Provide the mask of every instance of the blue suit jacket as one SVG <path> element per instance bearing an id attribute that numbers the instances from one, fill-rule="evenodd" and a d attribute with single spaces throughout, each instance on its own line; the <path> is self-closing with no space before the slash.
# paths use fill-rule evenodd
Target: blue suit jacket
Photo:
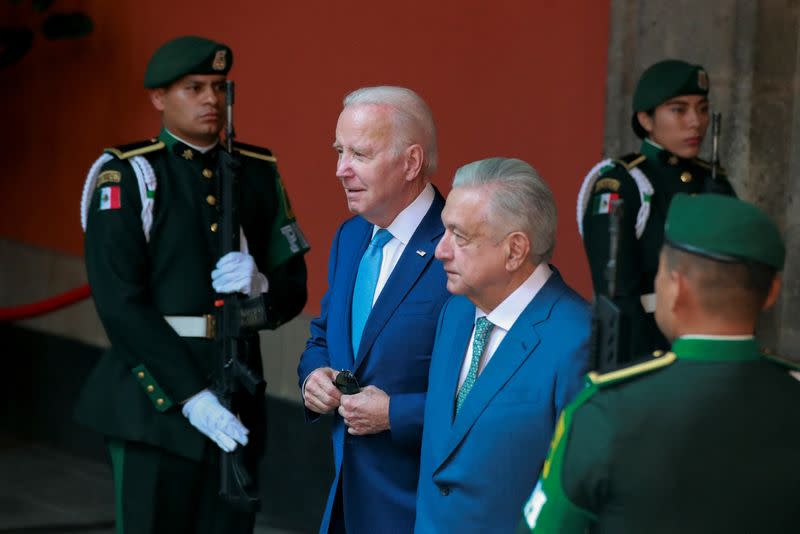
<path id="1" fill-rule="evenodd" d="M 430 371 L 428 396 L 426 402 L 416 522 L 416 533 L 459 532 L 513 532 L 518 523 L 524 502 L 536 484 L 559 413 L 580 389 L 587 369 L 591 311 L 585 301 L 565 284 L 556 270 L 516 321 L 479 377 L 456 417 L 454 413 L 457 383 L 474 322 L 475 307 L 465 296 L 454 297 L 447 302 L 440 317 Z"/>
<path id="2" fill-rule="evenodd" d="M 412 532 L 414 520 L 423 416 L 430 361 L 438 315 L 449 295 L 446 290 L 446 278 L 441 263 L 434 259 L 434 250 L 444 231 L 440 218 L 444 200 L 437 190 L 433 204 L 415 232 L 377 299 L 365 326 L 359 351 L 354 357 L 351 346 L 351 312 L 352 294 L 359 262 L 371 238 L 373 225 L 360 217 L 351 218 L 341 226 L 334 239 L 330 253 L 327 291 L 322 301 L 321 315 L 311 322 L 311 335 L 300 361 L 298 372 L 301 385 L 311 372 L 320 367 L 353 370 L 361 386 L 374 385 L 390 395 L 390 430 L 367 436 L 352 436 L 347 433 L 340 416 L 336 413 L 332 436 L 335 474 L 320 532 L 328 532 L 337 485 L 342 482 L 343 510 L 348 533 Z M 306 419 L 313 420 L 319 415 L 306 410 Z"/>

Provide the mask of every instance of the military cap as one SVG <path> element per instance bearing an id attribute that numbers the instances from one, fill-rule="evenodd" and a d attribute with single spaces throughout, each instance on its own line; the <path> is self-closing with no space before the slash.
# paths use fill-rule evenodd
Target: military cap
<path id="1" fill-rule="evenodd" d="M 785 256 L 785 247 L 778 228 L 764 212 L 754 205 L 733 197 L 714 194 L 691 195 L 680 193 L 673 197 L 668 213 L 665 226 L 665 240 L 670 246 L 694 254 L 725 262 L 738 262 L 753 261 L 770 266 L 780 271 L 783 267 Z"/>
<path id="2" fill-rule="evenodd" d="M 636 116 L 637 112 L 644 112 L 649 111 L 666 101 L 674 97 L 684 95 L 707 95 L 709 90 L 709 78 L 702 66 L 688 63 L 684 61 L 671 59 L 659 62 L 651 66 L 643 73 L 638 82 L 633 97 L 633 109 L 632 126 L 636 134 L 641 138 L 646 137 L 647 133 L 640 124 Z"/>
<path id="3" fill-rule="evenodd" d="M 184 76 L 190 74 L 221 74 L 226 75 L 232 66 L 233 56 L 231 49 L 224 44 L 215 42 L 205 38 L 194 36 L 184 36 L 169 41 L 156 50 L 148 63 L 144 79 L 144 86 L 149 89 L 164 87 Z"/>

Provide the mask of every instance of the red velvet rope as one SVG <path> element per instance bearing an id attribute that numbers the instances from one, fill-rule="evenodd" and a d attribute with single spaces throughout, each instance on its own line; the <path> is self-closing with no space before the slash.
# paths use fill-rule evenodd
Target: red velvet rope
<path id="1" fill-rule="evenodd" d="M 62 308 L 89 297 L 91 293 L 88 284 L 73 289 L 59 295 L 37 302 L 23 305 L 4 308 L 0 308 L 0 321 L 12 321 L 25 319 L 45 314 Z"/>

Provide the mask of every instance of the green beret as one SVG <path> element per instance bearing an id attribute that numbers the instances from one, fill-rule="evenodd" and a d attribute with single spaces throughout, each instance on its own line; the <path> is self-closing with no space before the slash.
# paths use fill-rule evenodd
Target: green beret
<path id="1" fill-rule="evenodd" d="M 232 66 L 233 56 L 231 49 L 227 46 L 201 37 L 193 36 L 184 36 L 169 41 L 156 50 L 148 63 L 144 79 L 144 86 L 151 89 L 164 87 L 186 75 L 193 74 L 219 74 L 226 75 Z"/>
<path id="2" fill-rule="evenodd" d="M 665 226 L 665 241 L 672 247 L 720 261 L 733 262 L 755 261 L 772 267 L 779 271 L 783 268 L 785 256 L 785 247 L 778 228 L 766 214 L 754 205 L 736 198 L 714 194 L 690 195 L 679 193 L 674 196 L 669 209 Z"/>
<path id="3" fill-rule="evenodd" d="M 684 95 L 707 95 L 710 87 L 708 75 L 702 66 L 692 64 L 679 60 L 664 60 L 649 67 L 640 77 L 633 96 L 633 108 L 632 127 L 639 138 L 645 138 L 647 133 L 639 123 L 635 113 L 649 111 L 673 97 Z"/>

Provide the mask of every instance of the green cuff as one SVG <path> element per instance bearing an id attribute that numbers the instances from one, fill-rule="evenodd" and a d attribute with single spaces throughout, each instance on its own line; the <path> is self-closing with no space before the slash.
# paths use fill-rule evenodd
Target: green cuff
<path id="1" fill-rule="evenodd" d="M 172 400 L 165 394 L 163 390 L 158 384 L 145 366 L 142 364 L 132 369 L 134 375 L 150 399 L 156 409 L 160 412 L 164 412 L 173 406 Z"/>

